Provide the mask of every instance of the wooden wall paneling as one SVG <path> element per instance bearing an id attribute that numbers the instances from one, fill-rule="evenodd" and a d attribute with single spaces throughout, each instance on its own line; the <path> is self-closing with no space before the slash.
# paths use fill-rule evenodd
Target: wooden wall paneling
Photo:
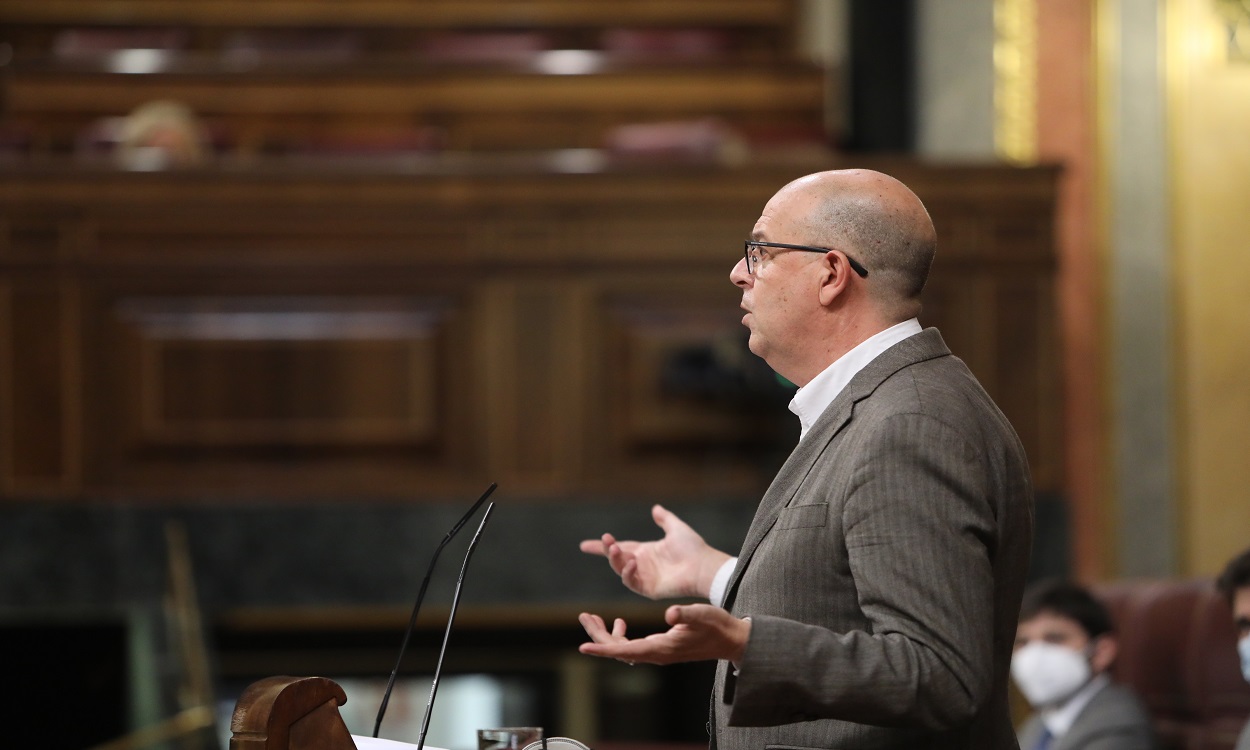
<path id="1" fill-rule="evenodd" d="M 696 306 L 685 299 L 617 299 L 608 311 L 615 345 L 614 364 L 619 364 L 615 386 L 619 410 L 620 449 L 625 452 L 687 444 L 748 444 L 754 436 L 750 427 L 725 408 L 712 408 L 707 402 L 715 397 L 715 367 L 736 365 L 742 339 L 735 327 L 738 316 L 733 309 L 720 309 L 716 306 Z M 723 363 L 716 358 L 725 351 L 732 359 Z"/>
<path id="2" fill-rule="evenodd" d="M 88 348 L 95 377 L 90 442 L 95 460 L 93 479 L 105 489 L 194 490 L 272 495 L 344 493 L 390 496 L 447 486 L 457 487 L 472 470 L 467 431 L 466 347 L 462 344 L 464 300 L 454 294 L 416 290 L 357 293 L 315 285 L 268 282 L 251 288 L 227 281 L 212 292 L 165 282 L 93 284 L 90 312 L 95 335 Z"/>
<path id="3" fill-rule="evenodd" d="M 195 298 L 123 300 L 117 307 L 118 322 L 138 347 L 132 370 L 141 443 L 155 447 L 337 446 L 402 445 L 429 451 L 441 435 L 438 338 L 444 323 L 444 312 L 436 302 L 414 307 L 399 300 L 370 299 L 366 305 L 341 298 Z"/>
<path id="4" fill-rule="evenodd" d="M 0 264 L 11 265 L 15 267 L 45 267 L 59 256 L 66 247 L 64 239 L 63 224 L 61 212 L 49 210 L 47 206 L 34 206 L 22 211 L 7 211 L 0 215 Z"/>
<path id="5" fill-rule="evenodd" d="M 195 269 L 231 272 L 246 267 L 267 275 L 284 269 L 298 276 L 317 278 L 325 274 L 354 269 L 357 277 L 361 266 L 386 267 L 395 273 L 420 276 L 423 268 L 438 267 L 440 256 L 455 256 L 467 252 L 467 234 L 472 224 L 463 212 L 418 200 L 412 207 L 372 206 L 368 196 L 354 196 L 349 188 L 326 195 L 315 193 L 276 202 L 263 200 L 263 188 L 255 193 L 240 191 L 233 195 L 200 195 L 188 201 L 163 201 L 154 195 L 139 194 L 136 199 L 100 207 L 100 232 L 93 261 L 113 267 Z"/>
<path id="6" fill-rule="evenodd" d="M 16 425 L 13 417 L 14 407 L 14 379 L 17 360 L 13 343 L 13 316 L 11 283 L 7 280 L 0 282 L 0 492 L 12 496 L 14 487 L 13 477 L 14 471 L 14 447 L 16 443 Z M 8 229 L 0 224 L 0 232 Z M 7 241 L 7 230 L 3 237 Z"/>
<path id="7" fill-rule="evenodd" d="M 1036 458 L 1031 459 L 1035 486 L 1072 503 L 1072 488 L 1068 485 L 1065 406 L 1070 398 L 1061 375 L 1064 349 L 1061 342 L 1058 280 L 1057 273 L 1036 282 L 1035 293 L 1038 307 L 1033 334 L 1038 346 L 1028 359 L 1035 369 L 1038 386 L 1036 400 L 1032 405 L 1037 414 L 1038 446 Z"/>
<path id="8" fill-rule="evenodd" d="M 481 284 L 478 291 L 478 366 L 482 372 L 480 397 L 489 416 L 487 442 L 489 471 L 515 493 L 544 493 L 573 491 L 580 473 L 580 413 L 586 394 L 580 346 L 583 314 L 576 289 L 563 279 L 531 278 L 495 279 Z"/>
<path id="9" fill-rule="evenodd" d="M 79 482 L 79 398 L 80 377 L 77 354 L 79 347 L 75 322 L 75 284 L 41 273 L 14 275 L 3 287 L 3 347 L 0 360 L 5 372 L 0 381 L 0 438 L 3 442 L 3 480 L 7 492 L 20 495 L 57 495 L 77 491 Z"/>
<path id="10" fill-rule="evenodd" d="M 1035 486 L 1043 492 L 1062 492 L 1061 457 L 1058 453 L 1062 421 L 1061 392 L 1057 381 L 1058 343 L 1054 280 L 1053 231 L 1050 217 L 1019 196 L 986 196 L 983 201 L 952 204 L 937 200 L 930 205 L 940 234 L 938 254 L 925 295 L 922 323 L 939 327 L 953 352 L 963 358 L 1014 425 L 1029 454 Z"/>
<path id="11" fill-rule="evenodd" d="M 742 365 L 763 365 L 745 350 L 738 291 L 729 280 L 729 272 L 741 253 L 741 244 L 768 196 L 788 178 L 775 179 L 712 201 L 698 189 L 687 189 L 682 197 L 657 196 L 654 202 L 639 200 L 624 211 L 597 217 L 590 227 L 594 257 L 624 266 L 619 274 L 594 274 L 597 387 L 588 434 L 596 436 L 587 460 L 592 472 L 588 481 L 601 492 L 649 496 L 668 494 L 744 496 L 761 489 L 771 469 L 772 446 L 777 440 L 776 404 L 748 403 L 725 382 L 741 375 Z"/>
<path id="12" fill-rule="evenodd" d="M 761 363 L 746 350 L 737 290 L 710 270 L 666 271 L 660 262 L 652 272 L 626 274 L 599 282 L 596 303 L 595 395 L 590 410 L 592 445 L 588 448 L 589 484 L 606 493 L 744 496 L 762 489 L 771 468 L 767 457 L 787 421 L 776 419 L 785 407 L 754 394 L 746 381 Z"/>
<path id="13" fill-rule="evenodd" d="M 971 364 L 969 358 L 976 354 L 976 340 L 973 334 L 977 317 L 983 314 L 973 303 L 969 293 L 971 278 L 967 270 L 971 264 L 961 260 L 962 248 L 973 246 L 978 242 L 978 224 L 975 217 L 946 209 L 941 204 L 928 206 L 936 228 L 938 240 L 936 255 L 922 297 L 922 310 L 919 318 L 922 324 L 939 328 L 947 344 L 955 354 Z"/>
<path id="14" fill-rule="evenodd" d="M 1041 491 L 1058 494 L 1062 493 L 1062 460 L 1058 451 L 1062 408 L 1061 392 L 1057 371 L 1049 368 L 1058 364 L 1058 323 L 1055 307 L 1057 265 L 1055 260 L 1053 218 L 1018 204 L 1008 206 L 984 223 L 986 238 L 979 252 L 980 264 L 988 269 L 993 286 L 990 308 L 996 311 L 994 337 L 989 349 L 994 355 L 985 368 L 997 386 L 994 393 L 1028 448 L 1034 484 Z"/>
<path id="15" fill-rule="evenodd" d="M 0 181 L 10 241 L 0 249 L 6 289 L 38 270 L 81 294 L 80 338 L 64 340 L 66 362 L 79 357 L 86 429 L 72 441 L 85 460 L 83 490 L 99 494 L 160 497 L 440 496 L 496 480 L 530 496 L 745 497 L 756 495 L 793 442 L 793 419 L 764 364 L 744 349 L 738 293 L 727 277 L 746 234 L 769 194 L 794 176 L 833 164 L 824 161 L 758 168 L 668 171 L 661 166 L 582 175 L 529 174 L 520 163 L 506 174 L 141 174 L 57 171 Z M 921 192 L 942 237 L 921 322 L 938 325 L 1021 430 L 1043 491 L 1056 488 L 1054 380 L 1050 173 L 1044 171 L 881 164 Z"/>
<path id="16" fill-rule="evenodd" d="M 1055 365 L 1057 342 L 1053 281 L 1021 274 L 1002 278 L 996 283 L 994 308 L 998 311 L 994 361 L 1000 404 L 1028 449 L 1034 486 L 1048 492 L 1060 492 L 1062 485 L 1061 458 L 1057 451 L 1062 400 L 1060 383 L 1045 365 Z"/>

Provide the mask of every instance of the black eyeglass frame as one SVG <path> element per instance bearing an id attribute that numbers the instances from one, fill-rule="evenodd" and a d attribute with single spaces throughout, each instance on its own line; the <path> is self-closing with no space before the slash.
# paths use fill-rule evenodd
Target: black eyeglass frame
<path id="1" fill-rule="evenodd" d="M 830 252 L 831 248 L 753 240 L 746 240 L 744 246 L 744 255 L 748 274 L 753 275 L 755 271 L 750 253 L 752 248 L 766 247 L 824 253 Z M 865 267 L 849 255 L 842 251 L 853 271 L 862 278 L 867 278 L 869 272 Z"/>

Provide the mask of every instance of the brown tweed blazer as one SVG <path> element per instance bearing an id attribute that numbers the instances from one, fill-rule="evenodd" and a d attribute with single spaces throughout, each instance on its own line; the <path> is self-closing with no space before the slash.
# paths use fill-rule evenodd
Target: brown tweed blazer
<path id="1" fill-rule="evenodd" d="M 1006 696 L 1009 665 L 1032 539 L 1032 490 L 1025 453 L 1014 430 L 961 360 L 951 354 L 936 329 L 928 329 L 888 349 L 857 374 L 793 451 L 762 499 L 746 537 L 724 603 L 734 615 L 752 617 L 751 637 L 737 675 L 724 661 L 718 665 L 712 701 L 712 741 L 716 750 L 765 750 L 769 748 L 987 748 L 1017 748 Z"/>

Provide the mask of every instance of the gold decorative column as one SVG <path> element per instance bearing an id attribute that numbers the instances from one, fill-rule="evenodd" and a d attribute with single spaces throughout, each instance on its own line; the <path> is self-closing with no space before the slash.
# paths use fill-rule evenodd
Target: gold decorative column
<path id="1" fill-rule="evenodd" d="M 1250 189 L 1250 150 L 1245 143 L 1250 116 L 1250 61 L 1243 55 L 1250 50 L 1250 3 L 1230 0 L 1167 0 L 1167 64 L 1170 192 L 1173 227 L 1170 254 L 1176 315 L 1174 352 L 1179 461 L 1179 526 L 1182 574 L 1209 575 L 1219 571 L 1228 559 L 1247 547 L 1250 514 L 1245 487 L 1250 486 L 1250 463 L 1245 460 L 1250 421 L 1250 390 L 1246 375 L 1250 368 L 1250 317 L 1246 313 L 1246 291 L 1250 286 L 1250 214 L 1245 210 Z"/>
<path id="2" fill-rule="evenodd" d="M 1036 0 L 994 0 L 993 10 L 995 33 L 993 54 L 995 77 L 994 102 L 995 113 L 994 130 L 995 149 L 1000 158 L 1016 164 L 1031 164 L 1037 160 L 1037 37 Z"/>

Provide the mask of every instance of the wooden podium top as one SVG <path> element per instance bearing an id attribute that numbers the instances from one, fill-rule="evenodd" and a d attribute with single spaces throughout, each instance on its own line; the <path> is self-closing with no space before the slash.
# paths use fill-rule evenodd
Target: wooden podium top
<path id="1" fill-rule="evenodd" d="M 327 678 L 276 676 L 257 681 L 248 687 L 237 702 L 231 723 L 230 750 L 356 750 L 356 746 L 338 710 L 346 701 L 346 694 L 338 684 Z"/>

